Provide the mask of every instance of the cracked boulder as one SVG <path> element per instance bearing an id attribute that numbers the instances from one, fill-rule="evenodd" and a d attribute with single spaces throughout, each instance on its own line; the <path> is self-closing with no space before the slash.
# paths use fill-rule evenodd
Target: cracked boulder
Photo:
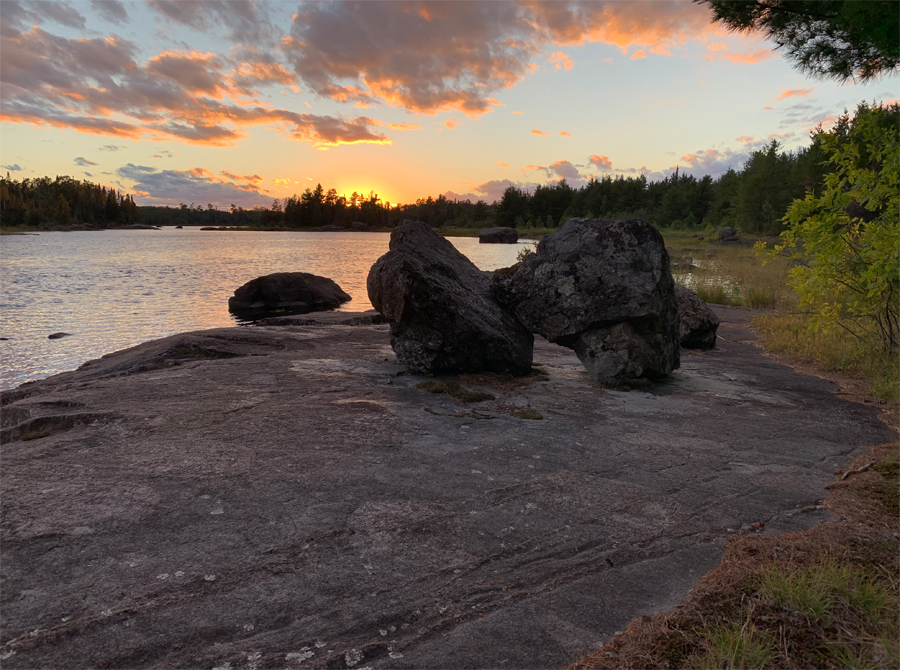
<path id="1" fill-rule="evenodd" d="M 388 252 L 376 261 L 368 275 L 367 286 L 370 303 L 390 322 L 392 347 L 400 362 L 419 372 L 499 372 L 521 375 L 530 371 L 532 361 L 533 335 L 510 313 L 498 304 L 492 295 L 490 275 L 481 271 L 448 241 L 422 222 L 404 220 L 392 233 Z"/>
<path id="2" fill-rule="evenodd" d="M 716 334 L 719 324 L 719 319 L 708 305 L 693 291 L 679 284 L 675 284 L 675 296 L 679 310 L 680 324 L 680 345 L 686 348 L 711 349 L 715 347 L 716 341 Z"/>
<path id="3" fill-rule="evenodd" d="M 618 221 L 572 218 L 553 235 L 539 242 L 535 252 L 516 265 L 493 273 L 495 294 L 527 328 L 555 343 L 574 349 L 591 376 L 604 384 L 617 385 L 638 377 L 663 377 L 679 366 L 679 320 L 668 256 L 660 232 L 643 220 Z"/>

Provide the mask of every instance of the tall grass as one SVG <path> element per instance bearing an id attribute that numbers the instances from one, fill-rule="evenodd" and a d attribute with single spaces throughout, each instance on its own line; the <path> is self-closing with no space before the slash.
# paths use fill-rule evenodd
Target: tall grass
<path id="1" fill-rule="evenodd" d="M 868 381 L 870 394 L 891 401 L 900 401 L 900 357 L 897 352 L 885 351 L 876 333 L 856 335 L 839 328 L 827 333 L 813 330 L 810 317 L 800 307 L 798 297 L 788 284 L 789 260 L 778 257 L 763 265 L 763 257 L 747 246 L 710 243 L 682 231 L 663 231 L 672 258 L 674 279 L 696 292 L 707 303 L 771 310 L 771 314 L 757 316 L 752 322 L 767 350 L 821 366 L 827 370 L 845 373 Z M 685 270 L 693 265 L 691 273 Z"/>

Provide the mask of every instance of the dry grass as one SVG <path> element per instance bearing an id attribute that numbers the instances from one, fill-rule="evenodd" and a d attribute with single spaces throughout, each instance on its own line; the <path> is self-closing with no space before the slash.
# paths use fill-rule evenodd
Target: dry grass
<path id="1" fill-rule="evenodd" d="M 570 666 L 570 670 L 601 670 L 643 668 L 891 668 L 900 666 L 900 622 L 898 616 L 900 577 L 896 507 L 885 492 L 898 490 L 897 443 L 878 445 L 852 465 L 855 469 L 875 459 L 879 466 L 833 483 L 824 506 L 834 513 L 832 519 L 806 531 L 778 537 L 742 536 L 728 543 L 721 565 L 706 575 L 691 595 L 676 610 L 636 620 L 605 646 Z"/>
<path id="2" fill-rule="evenodd" d="M 797 298 L 787 284 L 787 278 L 790 267 L 788 259 L 778 258 L 764 266 L 763 259 L 750 247 L 741 245 L 695 244 L 672 247 L 673 274 L 677 282 L 695 291 L 705 302 L 754 308 L 793 308 L 797 303 Z"/>
<path id="3" fill-rule="evenodd" d="M 528 386 L 536 382 L 548 381 L 549 379 L 544 369 L 538 364 L 534 364 L 527 375 L 517 377 L 509 374 L 489 373 L 464 374 L 460 376 L 460 381 L 467 384 L 478 386 L 486 386 L 504 390 L 513 390 L 521 387 Z"/>
<path id="4" fill-rule="evenodd" d="M 861 339 L 841 329 L 836 329 L 827 334 L 810 330 L 808 317 L 802 314 L 783 313 L 757 317 L 752 323 L 764 347 L 773 353 L 786 355 L 797 361 L 816 364 L 828 371 L 840 372 L 867 380 L 869 394 L 893 402 L 900 400 L 900 356 L 884 351 L 877 340 Z"/>
<path id="5" fill-rule="evenodd" d="M 428 380 L 415 385 L 415 388 L 428 393 L 446 395 L 464 403 L 471 403 L 496 399 L 493 395 L 486 393 L 465 388 L 455 381 L 448 381 Z"/>

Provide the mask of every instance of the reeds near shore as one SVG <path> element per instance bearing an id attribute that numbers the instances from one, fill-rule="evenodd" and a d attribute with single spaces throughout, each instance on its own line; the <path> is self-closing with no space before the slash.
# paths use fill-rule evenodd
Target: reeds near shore
<path id="1" fill-rule="evenodd" d="M 790 261 L 785 258 L 776 258 L 764 264 L 764 258 L 747 244 L 721 244 L 704 241 L 681 231 L 663 231 L 672 258 L 674 279 L 695 291 L 705 302 L 767 310 L 771 313 L 754 317 L 753 324 L 767 351 L 787 356 L 799 363 L 818 365 L 824 370 L 843 373 L 868 381 L 870 395 L 892 401 L 900 400 L 900 356 L 883 349 L 876 333 L 855 335 L 838 327 L 827 333 L 812 329 L 809 315 L 788 283 Z"/>

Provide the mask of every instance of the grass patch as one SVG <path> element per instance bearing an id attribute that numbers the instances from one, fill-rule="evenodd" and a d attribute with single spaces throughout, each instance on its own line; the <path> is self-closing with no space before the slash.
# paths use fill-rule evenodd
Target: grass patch
<path id="1" fill-rule="evenodd" d="M 531 369 L 527 375 L 517 377 L 509 374 L 489 373 L 464 374 L 460 376 L 460 380 L 464 383 L 479 386 L 488 386 L 503 390 L 511 390 L 527 386 L 537 382 L 549 381 L 549 377 L 544 369 L 537 365 L 533 365 Z"/>
<path id="2" fill-rule="evenodd" d="M 778 537 L 740 536 L 728 543 L 722 563 L 703 578 L 690 597 L 675 610 L 635 620 L 609 643 L 570 666 L 570 670 L 599 670 L 653 668 L 900 668 L 900 568 L 897 558 L 900 542 L 896 535 L 897 511 L 879 492 L 881 485 L 898 490 L 898 443 L 878 445 L 855 462 L 854 469 L 873 460 L 877 466 L 831 485 L 825 505 L 835 516 L 809 530 Z"/>
<path id="3" fill-rule="evenodd" d="M 449 381 L 427 380 L 416 385 L 415 388 L 430 393 L 447 395 L 465 403 L 471 403 L 496 399 L 493 395 L 486 393 L 465 388 L 455 381 Z"/>
<path id="4" fill-rule="evenodd" d="M 758 630 L 753 623 L 752 617 L 748 616 L 741 621 L 716 623 L 710 627 L 705 651 L 687 660 L 686 666 L 714 670 L 722 668 L 738 670 L 758 670 L 767 666 L 777 657 L 776 647 L 770 636 Z"/>
<path id="5" fill-rule="evenodd" d="M 520 419 L 531 420 L 543 420 L 543 415 L 539 412 L 531 408 L 526 408 L 522 409 L 516 410 L 511 413 L 512 416 Z"/>
<path id="6" fill-rule="evenodd" d="M 778 257 L 763 267 L 763 258 L 747 246 L 709 244 L 691 240 L 692 246 L 673 247 L 671 257 L 674 279 L 679 283 L 693 290 L 706 302 L 758 309 L 765 308 L 793 308 L 797 303 L 797 298 L 787 284 L 790 261 Z M 676 244 L 689 242 L 679 238 Z"/>
<path id="7" fill-rule="evenodd" d="M 753 325 L 766 349 L 775 353 L 784 354 L 801 361 L 814 362 L 827 370 L 840 372 L 868 380 L 869 394 L 889 401 L 900 402 L 900 357 L 897 353 L 886 352 L 875 339 L 859 338 L 842 329 L 838 328 L 827 334 L 809 331 L 809 318 L 801 314 L 789 313 L 759 316 L 753 320 Z"/>

